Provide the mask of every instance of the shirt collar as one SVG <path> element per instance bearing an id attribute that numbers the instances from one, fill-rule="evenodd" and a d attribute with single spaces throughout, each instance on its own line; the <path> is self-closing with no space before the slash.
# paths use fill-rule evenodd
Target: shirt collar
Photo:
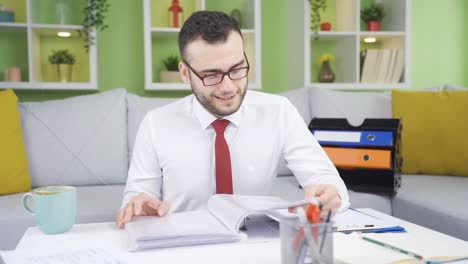
<path id="1" fill-rule="evenodd" d="M 195 115 L 198 119 L 202 128 L 205 129 L 210 126 L 212 122 L 219 118 L 213 115 L 204 108 L 193 94 L 192 103 L 193 107 L 193 111 Z M 242 117 L 243 109 L 243 105 L 242 103 L 239 109 L 239 110 L 232 114 L 227 116 L 224 116 L 223 119 L 229 120 L 231 123 L 237 127 L 239 127 Z"/>

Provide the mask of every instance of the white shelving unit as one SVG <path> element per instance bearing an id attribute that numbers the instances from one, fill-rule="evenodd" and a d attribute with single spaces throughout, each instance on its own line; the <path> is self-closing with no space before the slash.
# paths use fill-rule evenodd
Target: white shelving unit
<path id="1" fill-rule="evenodd" d="M 322 14 L 322 23 L 332 18 L 332 31 L 319 31 L 317 40 L 315 33 L 310 30 L 310 5 L 308 0 L 304 0 L 292 4 L 291 10 L 296 14 L 302 14 L 302 23 L 300 32 L 290 36 L 290 64 L 294 69 L 292 73 L 292 79 L 301 79 L 304 83 L 291 83 L 292 87 L 309 86 L 316 86 L 333 89 L 395 89 L 408 87 L 410 82 L 409 74 L 410 64 L 410 13 L 411 0 L 381 0 L 375 1 L 384 5 L 385 17 L 381 24 L 381 31 L 367 31 L 360 18 L 360 10 L 373 1 L 367 0 L 328 0 L 327 4 L 330 9 Z M 399 49 L 404 51 L 404 67 L 402 77 L 399 82 L 393 83 L 378 82 L 364 83 L 360 81 L 360 51 L 367 48 L 378 49 Z M 324 83 L 318 82 L 319 65 L 315 64 L 316 59 L 323 53 L 331 53 L 336 57 L 332 67 L 336 77 L 333 83 Z M 364 37 L 375 37 L 378 41 L 371 45 L 364 43 Z M 303 61 L 302 65 L 297 64 L 299 60 Z M 299 19 L 295 18 L 295 22 L 299 24 Z M 333 12 L 327 16 L 326 12 Z M 299 51 L 304 51 L 301 55 Z"/>
<path id="2" fill-rule="evenodd" d="M 179 56 L 177 39 L 180 28 L 167 27 L 160 17 L 158 21 L 154 21 L 156 16 L 161 16 L 166 18 L 167 9 L 170 5 L 170 1 L 162 0 L 143 0 L 144 37 L 145 81 L 145 90 L 190 90 L 190 85 L 182 83 L 164 83 L 159 81 L 159 71 L 164 69 L 162 61 L 169 55 L 173 54 Z M 261 21 L 260 17 L 261 11 L 261 7 L 260 0 L 230 0 L 222 2 L 227 3 L 226 7 L 232 5 L 241 7 L 242 16 L 241 29 L 244 39 L 244 48 L 251 67 L 249 74 L 249 89 L 261 89 Z M 192 12 L 200 10 L 214 10 L 227 12 L 230 10 L 218 10 L 221 0 L 188 0 L 180 2 L 180 6 L 188 5 L 193 8 L 187 12 L 184 10 L 185 19 L 189 17 Z"/>
<path id="3" fill-rule="evenodd" d="M 82 25 L 72 24 L 56 24 L 44 23 L 35 17 L 37 12 L 34 9 L 38 2 L 37 0 L 20 0 L 25 1 L 26 9 L 26 22 L 6 22 L 0 23 L 0 36 L 2 33 L 17 34 L 24 34 L 25 37 L 18 43 L 26 42 L 26 51 L 20 50 L 16 52 L 27 52 L 27 68 L 22 70 L 22 82 L 16 82 L 0 81 L 0 88 L 27 89 L 58 90 L 97 90 L 97 54 L 96 45 L 91 45 L 87 54 L 84 47 L 84 40 L 78 35 L 78 30 L 82 29 Z M 53 68 L 48 61 L 47 57 L 52 50 L 61 49 L 72 49 L 75 56 L 77 52 L 85 54 L 86 61 L 79 61 L 78 59 L 73 67 L 73 76 L 79 75 L 87 77 L 81 77 L 79 81 L 74 81 L 72 76 L 72 82 L 62 82 L 56 81 L 51 76 Z M 65 31 L 71 33 L 70 37 L 64 38 L 57 36 L 57 32 Z M 7 34 L 0 41 L 9 41 Z M 94 30 L 92 34 L 97 45 L 97 39 Z M 55 10 L 48 11 L 55 13 Z M 4 69 L 0 69 L 2 73 Z"/>

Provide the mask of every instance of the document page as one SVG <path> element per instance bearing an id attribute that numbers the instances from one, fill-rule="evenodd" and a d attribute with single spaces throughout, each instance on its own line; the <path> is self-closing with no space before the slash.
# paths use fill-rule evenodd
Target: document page
<path id="1" fill-rule="evenodd" d="M 275 211 L 277 210 L 299 205 L 307 204 L 310 201 L 303 200 L 292 202 L 277 197 L 267 196 L 255 196 L 233 195 L 227 195 L 220 194 L 214 195 L 208 200 L 208 210 L 214 215 L 230 229 L 234 232 L 238 232 L 241 226 L 245 217 L 252 213 L 263 213 L 274 218 L 277 216 L 282 215 L 285 213 Z"/>
<path id="2" fill-rule="evenodd" d="M 124 262 L 108 252 L 102 249 L 96 248 L 84 249 L 60 253 L 50 254 L 32 254 L 31 252 L 24 250 L 20 250 L 0 252 L 1 255 L 5 264 L 14 264 L 18 263 L 31 264 L 123 264 Z"/>
<path id="3" fill-rule="evenodd" d="M 131 222 L 126 224 L 125 228 L 128 234 L 130 251 L 145 249 L 182 246 L 202 244 L 218 243 L 233 242 L 238 241 L 243 237 L 225 227 L 219 220 L 206 210 L 199 210 L 197 211 L 190 211 L 166 215 L 162 217 L 152 216 L 137 217 Z"/>
<path id="4" fill-rule="evenodd" d="M 397 225 L 396 223 L 391 222 L 382 220 L 378 218 L 367 214 L 352 208 L 346 210 L 335 215 L 332 219 L 335 222 L 334 227 L 334 231 L 344 232 L 348 231 L 367 230 L 390 227 Z"/>

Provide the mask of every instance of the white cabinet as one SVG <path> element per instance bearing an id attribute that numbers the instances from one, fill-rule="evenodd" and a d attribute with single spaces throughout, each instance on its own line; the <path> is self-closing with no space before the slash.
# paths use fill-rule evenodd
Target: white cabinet
<path id="1" fill-rule="evenodd" d="M 307 86 L 316 86 L 334 89 L 385 89 L 404 88 L 409 86 L 410 44 L 410 12 L 411 0 L 377 0 L 374 2 L 383 4 L 385 14 L 380 31 L 367 31 L 367 25 L 360 20 L 360 10 L 375 1 L 367 0 L 327 0 L 327 7 L 325 12 L 321 12 L 321 22 L 327 22 L 331 24 L 331 31 L 319 31 L 317 36 L 310 28 L 310 4 L 308 0 L 291 2 L 290 17 L 294 14 L 301 16 L 302 24 L 296 33 L 290 33 L 290 54 L 291 76 L 293 80 L 303 80 L 303 84 L 299 82 L 291 83 L 292 87 Z M 331 64 L 336 79 L 330 83 L 320 82 L 318 77 L 321 65 L 315 63 L 322 54 L 333 54 L 335 59 Z M 365 38 L 376 38 L 376 43 L 365 43 Z M 294 21 L 295 25 L 299 25 L 299 18 L 294 17 L 289 21 Z M 367 54 L 362 62 L 361 54 Z M 364 75 L 362 69 L 368 68 Z M 297 61 L 303 61 L 302 65 Z"/>
<path id="2" fill-rule="evenodd" d="M 72 1 L 60 0 L 3 0 L 3 5 L 15 12 L 15 20 L 11 22 L 0 22 L 0 88 L 27 89 L 45 89 L 78 90 L 97 89 L 97 72 L 96 45 L 90 46 L 88 53 L 84 47 L 85 43 L 82 37 L 78 35 L 78 30 L 82 29 L 81 22 L 83 18 L 81 10 L 86 6 L 86 0 L 76 0 Z M 60 82 L 57 78 L 55 65 L 50 64 L 48 58 L 52 51 L 66 49 L 76 57 L 76 61 L 73 66 L 71 82 Z M 21 81 L 6 81 L 3 73 L 8 68 L 21 68 Z M 69 32 L 71 37 L 58 37 L 58 32 Z"/>
<path id="3" fill-rule="evenodd" d="M 193 12 L 200 10 L 222 11 L 230 15 L 233 10 L 238 10 L 240 14 L 241 28 L 244 38 L 244 48 L 251 67 L 249 74 L 249 88 L 258 90 L 261 86 L 261 39 L 260 0 L 231 0 L 227 1 L 215 0 L 180 0 L 179 4 L 183 9 L 183 18 L 177 27 L 171 27 L 169 8 L 172 2 L 171 0 L 143 0 L 144 38 L 145 90 L 190 90 L 190 85 L 179 82 L 174 83 L 160 81 L 159 73 L 165 69 L 163 62 L 168 56 L 175 55 L 180 58 L 177 40 L 181 25 Z"/>

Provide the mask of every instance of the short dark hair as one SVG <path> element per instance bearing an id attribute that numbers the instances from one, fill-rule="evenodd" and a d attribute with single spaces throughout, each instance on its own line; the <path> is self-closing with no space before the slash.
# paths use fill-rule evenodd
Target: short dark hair
<path id="1" fill-rule="evenodd" d="M 178 39 L 179 49 L 181 57 L 184 58 L 186 48 L 188 44 L 200 38 L 211 44 L 226 42 L 231 31 L 238 32 L 242 38 L 242 34 L 238 22 L 233 17 L 218 11 L 197 11 L 190 16 L 185 22 L 180 31 Z"/>

